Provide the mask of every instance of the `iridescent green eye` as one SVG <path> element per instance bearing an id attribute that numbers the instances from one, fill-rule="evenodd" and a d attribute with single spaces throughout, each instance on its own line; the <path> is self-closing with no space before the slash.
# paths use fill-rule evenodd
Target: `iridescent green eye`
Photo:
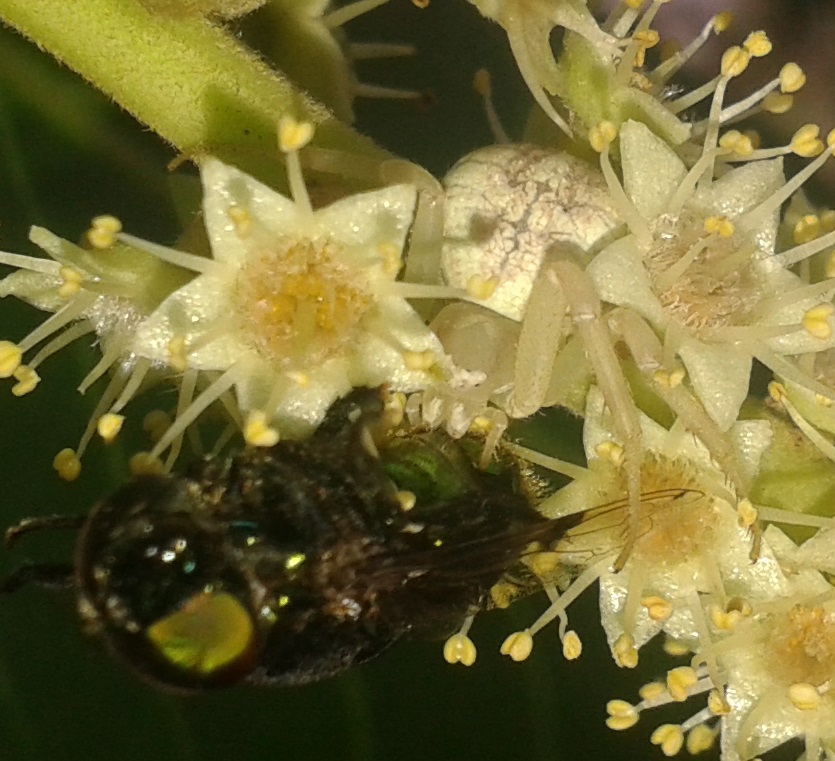
<path id="1" fill-rule="evenodd" d="M 250 651 L 254 635 L 254 627 L 249 611 L 230 593 L 201 592 L 188 599 L 180 609 L 149 626 L 146 632 L 148 638 L 158 651 L 170 664 L 197 677 L 208 677 L 238 661 Z"/>

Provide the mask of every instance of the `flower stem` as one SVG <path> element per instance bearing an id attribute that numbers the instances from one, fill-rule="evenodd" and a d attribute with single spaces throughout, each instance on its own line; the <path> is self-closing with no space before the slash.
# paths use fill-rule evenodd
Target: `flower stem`
<path id="1" fill-rule="evenodd" d="M 0 0 L 0 18 L 87 79 L 186 156 L 209 152 L 268 182 L 280 173 L 275 133 L 278 116 L 286 112 L 315 124 L 317 145 L 384 159 L 388 156 L 369 140 L 341 122 L 265 64 L 232 35 L 198 15 L 171 16 L 154 14 L 134 0 Z"/>

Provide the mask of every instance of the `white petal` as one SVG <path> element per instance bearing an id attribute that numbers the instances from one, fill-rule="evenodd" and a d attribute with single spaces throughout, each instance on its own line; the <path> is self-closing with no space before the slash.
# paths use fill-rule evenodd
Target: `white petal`
<path id="1" fill-rule="evenodd" d="M 230 216 L 230 209 L 235 208 L 242 210 L 249 216 L 252 226 L 277 235 L 303 235 L 305 225 L 309 222 L 292 201 L 239 170 L 212 157 L 206 157 L 200 161 L 201 176 L 204 188 L 204 220 L 214 259 L 232 264 L 239 264 L 244 261 L 253 242 L 238 232 L 238 228 Z"/>
<path id="2" fill-rule="evenodd" d="M 348 393 L 352 387 L 348 377 L 347 360 L 343 355 L 326 360 L 307 373 L 306 381 L 303 385 L 286 375 L 279 374 L 268 363 L 262 362 L 235 387 L 241 410 L 263 409 L 269 398 L 277 404 L 271 420 L 282 437 L 296 439 L 309 435 L 321 422 L 331 404 L 338 398 Z"/>
<path id="3" fill-rule="evenodd" d="M 719 214 L 734 219 L 757 206 L 785 184 L 782 158 L 770 160 L 750 162 L 733 169 L 704 188 L 699 188 L 695 194 L 691 203 L 694 208 L 703 208 L 707 213 Z"/>
<path id="4" fill-rule="evenodd" d="M 415 187 L 409 185 L 395 185 L 374 191 L 355 195 L 339 200 L 315 213 L 315 223 L 320 235 L 331 238 L 347 247 L 355 247 L 359 250 L 345 256 L 361 257 L 357 263 L 366 266 L 369 262 L 369 255 L 379 258 L 380 254 L 372 246 L 381 243 L 391 243 L 401 252 L 404 246 L 407 234 L 412 223 L 417 196 Z"/>
<path id="5" fill-rule="evenodd" d="M 666 321 L 662 306 L 653 292 L 651 286 L 651 282 L 631 235 L 616 241 L 595 256 L 588 266 L 586 272 L 595 284 L 598 294 L 602 300 L 616 305 L 630 307 L 646 318 L 656 326 L 664 325 Z"/>
<path id="6" fill-rule="evenodd" d="M 398 297 L 387 297 L 380 300 L 377 313 L 363 321 L 364 330 L 359 333 L 351 347 L 350 358 L 350 378 L 353 386 L 388 384 L 395 390 L 411 391 L 423 388 L 432 380 L 428 371 L 410 369 L 406 366 L 403 351 L 419 352 L 432 351 L 437 363 L 443 363 L 445 356 L 443 348 L 435 335 L 405 301 Z"/>
<path id="7" fill-rule="evenodd" d="M 685 335 L 678 352 L 686 368 L 693 388 L 708 413 L 722 430 L 728 430 L 737 419 L 740 406 L 747 396 L 752 362 L 751 356 L 746 352 L 733 346 L 729 346 L 703 343 L 697 339 Z"/>
<path id="8" fill-rule="evenodd" d="M 223 370 L 252 353 L 252 349 L 241 340 L 239 327 L 235 321 L 234 309 L 226 297 L 234 286 L 225 267 L 219 267 L 214 271 L 198 277 L 166 298 L 158 308 L 138 326 L 130 349 L 137 354 L 157 362 L 169 363 L 170 359 L 169 342 L 174 338 L 184 338 L 187 345 L 194 342 L 228 319 L 228 329 L 218 332 L 209 343 L 188 354 L 188 366 L 202 370 Z"/>
<path id="9" fill-rule="evenodd" d="M 686 167 L 667 143 L 655 135 L 645 124 L 630 120 L 623 124 L 620 134 L 624 187 L 629 197 L 645 219 L 651 219 L 662 214 L 667 210 L 670 199 L 687 172 Z"/>

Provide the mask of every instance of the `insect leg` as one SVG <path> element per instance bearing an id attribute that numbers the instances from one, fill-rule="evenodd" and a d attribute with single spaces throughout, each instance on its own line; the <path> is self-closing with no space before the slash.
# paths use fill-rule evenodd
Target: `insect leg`
<path id="1" fill-rule="evenodd" d="M 0 595 L 10 594 L 25 586 L 32 584 L 45 589 L 56 590 L 67 589 L 74 586 L 74 570 L 71 564 L 64 563 L 40 563 L 24 565 L 18 568 L 0 581 Z"/>
<path id="2" fill-rule="evenodd" d="M 10 548 L 22 535 L 47 530 L 64 529 L 79 530 L 87 517 L 83 515 L 50 515 L 41 517 L 32 517 L 23 519 L 15 525 L 8 528 L 5 533 L 5 545 Z"/>

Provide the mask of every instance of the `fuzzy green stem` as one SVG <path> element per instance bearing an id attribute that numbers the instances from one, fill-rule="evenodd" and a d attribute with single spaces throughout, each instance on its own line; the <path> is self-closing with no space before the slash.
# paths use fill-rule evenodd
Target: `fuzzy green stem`
<path id="1" fill-rule="evenodd" d="M 386 159 L 386 154 L 291 85 L 284 77 L 270 69 L 233 36 L 199 16 L 156 15 L 133 0 L 0 0 L 0 18 L 90 81 L 187 157 L 207 151 L 263 179 L 275 179 L 278 169 L 275 132 L 278 116 L 289 111 L 297 118 L 312 120 L 317 126 L 316 143 L 321 146 Z"/>

